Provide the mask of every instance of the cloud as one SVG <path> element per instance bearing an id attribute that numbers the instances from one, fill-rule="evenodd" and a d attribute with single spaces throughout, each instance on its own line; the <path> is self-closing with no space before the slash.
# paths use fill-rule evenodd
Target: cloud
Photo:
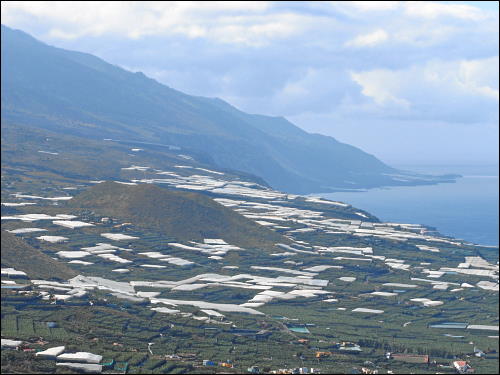
<path id="1" fill-rule="evenodd" d="M 409 1 L 405 3 L 405 14 L 416 17 L 429 18 L 433 19 L 439 17 L 445 16 L 468 20 L 477 21 L 486 18 L 484 12 L 474 6 L 462 4 L 433 2 L 425 1 L 426 2 L 418 1 Z"/>
<path id="2" fill-rule="evenodd" d="M 412 18 L 435 19 L 443 16 L 472 21 L 484 20 L 489 17 L 488 12 L 469 5 L 451 3 L 429 2 L 402 2 L 392 1 L 299 3 L 294 9 L 286 3 L 221 1 L 208 3 L 202 2 L 160 2 L 156 1 L 134 2 L 82 1 L 65 2 L 23 1 L 2 2 L 2 22 L 8 25 L 46 22 L 51 25 L 47 33 L 52 38 L 73 39 L 88 36 L 100 36 L 108 34 L 117 34 L 133 39 L 154 35 L 182 35 L 191 38 L 206 38 L 222 43 L 232 43 L 257 46 L 266 45 L 276 39 L 292 36 L 309 31 L 316 26 L 321 26 L 326 17 L 332 22 L 336 22 L 335 14 L 343 14 L 355 20 L 371 18 L 375 14 L 383 19 L 387 15 Z M 347 46 L 370 46 L 387 40 L 387 31 L 379 29 L 356 37 L 350 41 L 346 41 Z"/>
<path id="3" fill-rule="evenodd" d="M 367 34 L 360 35 L 351 40 L 347 41 L 345 44 L 346 46 L 361 47 L 369 47 L 377 45 L 386 41 L 389 39 L 388 33 L 382 29 L 377 30 Z"/>
<path id="4" fill-rule="evenodd" d="M 349 6 L 356 8 L 357 10 L 366 11 L 385 11 L 392 10 L 396 9 L 400 7 L 402 2 L 398 1 L 353 1 L 349 2 L 344 2 Z M 333 2 L 335 6 L 335 2 Z"/>
<path id="5" fill-rule="evenodd" d="M 457 82 L 465 90 L 487 97 L 494 99 L 499 100 L 499 73 L 498 69 L 499 63 L 499 57 L 498 56 L 487 59 L 479 60 L 461 61 L 456 76 L 453 80 Z"/>
<path id="6" fill-rule="evenodd" d="M 401 107 L 408 108 L 410 104 L 407 100 L 397 97 L 397 95 L 401 94 L 401 85 L 404 83 L 398 79 L 400 79 L 398 73 L 388 70 L 377 69 L 377 70 L 356 73 L 352 72 L 351 75 L 352 80 L 362 87 L 362 93 L 366 96 L 372 98 L 377 105 L 382 106 L 393 104 Z"/>
<path id="7" fill-rule="evenodd" d="M 422 119 L 443 121 L 453 123 L 480 123 L 489 121 L 494 122 L 498 121 L 498 104 L 499 98 L 498 75 L 498 68 L 499 60 L 497 56 L 492 58 L 472 60 L 446 61 L 434 60 L 422 65 L 416 65 L 400 70 L 392 70 L 382 69 L 360 72 L 353 72 L 351 76 L 354 82 L 361 86 L 363 95 L 369 97 L 373 102 L 377 111 L 382 107 L 388 107 L 392 112 L 393 116 L 409 119 Z"/>
<path id="8" fill-rule="evenodd" d="M 453 2 L 425 1 L 351 1 L 327 2 L 330 6 L 349 14 L 354 15 L 361 13 L 370 14 L 377 14 L 378 17 L 382 13 L 389 13 L 397 11 L 407 16 L 420 18 L 433 19 L 441 17 L 448 17 L 466 20 L 478 21 L 487 17 L 487 13 L 475 6 Z"/>
<path id="9" fill-rule="evenodd" d="M 305 15 L 289 13 L 285 11 L 269 12 L 270 2 L 227 2 L 223 1 L 206 3 L 202 2 L 111 2 L 103 1 L 95 2 L 77 1 L 69 3 L 65 2 L 13 2 L 2 3 L 2 23 L 9 25 L 29 18 L 35 22 L 41 19 L 54 25 L 48 30 L 48 35 L 53 38 L 72 39 L 88 36 L 101 36 L 107 34 L 118 34 L 132 39 L 136 39 L 151 35 L 181 35 L 191 38 L 205 38 L 224 43 L 232 43 L 259 46 L 278 38 L 287 37 L 300 31 L 313 20 Z"/>

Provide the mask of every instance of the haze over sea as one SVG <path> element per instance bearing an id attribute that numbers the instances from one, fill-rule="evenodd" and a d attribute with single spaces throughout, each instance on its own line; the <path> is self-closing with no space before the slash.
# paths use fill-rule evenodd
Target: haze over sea
<path id="1" fill-rule="evenodd" d="M 366 210 L 384 221 L 425 224 L 436 228 L 440 233 L 469 241 L 477 244 L 498 246 L 499 240 L 499 185 L 498 166 L 436 166 L 394 165 L 398 168 L 425 173 L 457 173 L 463 176 L 454 183 L 423 186 L 381 188 L 358 192 L 337 192 L 320 195 L 326 198 L 346 202 L 356 207 Z"/>

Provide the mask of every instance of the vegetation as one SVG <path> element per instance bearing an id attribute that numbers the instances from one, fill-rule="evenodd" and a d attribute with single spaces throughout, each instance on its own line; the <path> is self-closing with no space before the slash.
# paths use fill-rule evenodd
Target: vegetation
<path id="1" fill-rule="evenodd" d="M 1 235 L 1 261 L 2 267 L 11 267 L 24 272 L 32 279 L 50 279 L 52 278 L 67 279 L 77 275 L 75 271 L 65 264 L 57 261 L 53 259 L 39 250 L 31 246 L 21 239 L 10 233 L 2 230 Z"/>
<path id="2" fill-rule="evenodd" d="M 201 240 L 205 238 L 223 238 L 229 243 L 252 247 L 271 247 L 277 242 L 289 242 L 286 238 L 268 229 L 261 226 L 224 206 L 199 193 L 168 190 L 154 185 L 146 184 L 134 186 L 120 184 L 112 182 L 99 184 L 74 198 L 68 203 L 68 207 L 82 209 L 93 210 L 101 215 L 115 217 L 122 220 L 131 221 L 138 226 L 158 230 L 162 233 L 180 240 Z"/>

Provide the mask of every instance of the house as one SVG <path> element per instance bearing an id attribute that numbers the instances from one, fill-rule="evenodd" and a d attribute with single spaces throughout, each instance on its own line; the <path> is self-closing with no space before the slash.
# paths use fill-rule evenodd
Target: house
<path id="1" fill-rule="evenodd" d="M 456 369 L 459 374 L 463 374 L 474 373 L 474 369 L 465 361 L 454 361 L 453 364 L 454 368 Z"/>
<path id="2" fill-rule="evenodd" d="M 336 345 L 335 349 L 347 353 L 359 354 L 358 353 L 362 352 L 362 350 L 360 346 L 358 344 L 350 342 L 343 342 L 341 343 Z"/>

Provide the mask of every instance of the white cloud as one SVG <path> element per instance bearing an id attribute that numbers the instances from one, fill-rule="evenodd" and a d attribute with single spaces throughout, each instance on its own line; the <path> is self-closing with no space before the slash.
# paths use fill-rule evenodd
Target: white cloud
<path id="1" fill-rule="evenodd" d="M 398 97 L 400 93 L 403 82 L 399 80 L 398 73 L 382 69 L 378 69 L 376 70 L 356 73 L 352 71 L 351 76 L 352 80 L 361 86 L 363 94 L 373 99 L 376 104 L 382 106 L 393 104 L 401 107 L 408 108 L 410 103 L 406 100 Z"/>
<path id="2" fill-rule="evenodd" d="M 382 29 L 379 29 L 367 34 L 360 35 L 351 40 L 347 41 L 345 45 L 355 47 L 371 47 L 382 43 L 388 40 L 389 36 L 387 32 Z"/>
<path id="3" fill-rule="evenodd" d="M 373 14 L 378 16 L 384 13 L 396 11 L 401 9 L 403 2 L 399 1 L 323 1 L 319 2 L 311 2 L 310 6 L 319 9 L 330 9 L 344 13 L 355 18 L 364 16 L 368 14 Z"/>
<path id="4" fill-rule="evenodd" d="M 436 24 L 420 23 L 414 24 L 408 23 L 405 27 L 394 30 L 391 38 L 397 43 L 411 45 L 422 48 L 425 48 L 445 43 L 461 32 L 460 28 L 455 26 L 443 24 Z"/>
<path id="5" fill-rule="evenodd" d="M 463 4 L 421 1 L 409 1 L 405 3 L 405 13 L 410 16 L 429 18 L 433 19 L 438 17 L 445 16 L 476 21 L 485 18 L 485 13 L 479 9 L 473 6 Z"/>
<path id="6" fill-rule="evenodd" d="M 433 60 L 421 65 L 414 65 L 407 68 L 398 70 L 380 69 L 351 73 L 352 80 L 360 85 L 364 95 L 371 98 L 376 107 L 390 107 L 395 116 L 402 118 L 423 119 L 429 119 L 452 122 L 474 122 L 495 121 L 498 117 L 498 100 L 499 96 L 498 81 L 498 57 L 484 59 L 451 61 Z"/>
<path id="7" fill-rule="evenodd" d="M 88 36 L 101 36 L 105 34 L 118 34 L 134 39 L 152 35 L 183 35 L 193 39 L 203 37 L 223 43 L 231 43 L 251 45 L 262 45 L 277 38 L 284 38 L 303 30 L 312 20 L 310 16 L 285 12 L 267 12 L 270 6 L 268 2 L 113 2 L 106 1 L 98 2 L 42 2 L 12 2 L 2 2 L 2 23 L 11 25 L 30 16 L 47 21 L 54 25 L 47 33 L 51 38 L 72 39 Z"/>
<path id="8" fill-rule="evenodd" d="M 488 13 L 469 5 L 450 3 L 426 2 L 370 1 L 301 3 L 291 11 L 287 4 L 271 2 L 200 2 L 150 1 L 140 2 L 78 1 L 69 2 L 59 1 L 51 2 L 9 1 L 2 3 L 2 23 L 13 26 L 19 26 L 45 23 L 49 25 L 45 35 L 51 38 L 68 40 L 90 36 L 117 35 L 135 39 L 158 35 L 177 35 L 192 38 L 204 38 L 221 43 L 263 46 L 284 38 L 291 38 L 311 31 L 329 33 L 345 38 L 343 44 L 349 47 L 373 47 L 388 41 L 390 35 L 399 43 L 429 44 L 433 40 L 440 42 L 450 37 L 457 28 L 435 23 L 418 24 L 419 19 L 437 22 L 437 17 L 446 16 L 466 21 L 486 20 Z M 343 20 L 331 14 L 331 10 L 347 14 L 350 20 Z M 360 21 L 368 25 L 372 24 L 380 26 L 369 31 L 362 25 L 358 27 Z M 365 33 L 359 34 L 365 28 Z"/>
<path id="9" fill-rule="evenodd" d="M 499 64 L 499 57 L 498 56 L 480 60 L 465 60 L 460 62 L 458 76 L 457 80 L 466 91 L 469 90 L 483 96 L 499 100 L 499 72 L 498 68 Z"/>
<path id="10" fill-rule="evenodd" d="M 276 14 L 252 16 L 244 15 L 223 17 L 210 21 L 210 25 L 207 26 L 207 38 L 211 39 L 218 42 L 227 43 L 241 44 L 253 46 L 259 46 L 266 45 L 272 41 L 278 39 L 287 38 L 303 32 L 315 22 L 312 17 L 285 12 Z"/>
<path id="11" fill-rule="evenodd" d="M 487 17 L 487 13 L 475 6 L 450 2 L 426 1 L 332 1 L 328 4 L 334 8 L 353 15 L 360 12 L 368 14 L 376 14 L 377 16 L 385 12 L 402 11 L 405 15 L 413 17 L 433 19 L 440 17 L 449 17 L 475 21 L 483 19 Z"/>
<path id="12" fill-rule="evenodd" d="M 359 10 L 364 11 L 385 11 L 392 10 L 396 9 L 400 7 L 402 2 L 400 1 L 352 1 L 350 2 L 344 2 L 349 5 Z"/>

